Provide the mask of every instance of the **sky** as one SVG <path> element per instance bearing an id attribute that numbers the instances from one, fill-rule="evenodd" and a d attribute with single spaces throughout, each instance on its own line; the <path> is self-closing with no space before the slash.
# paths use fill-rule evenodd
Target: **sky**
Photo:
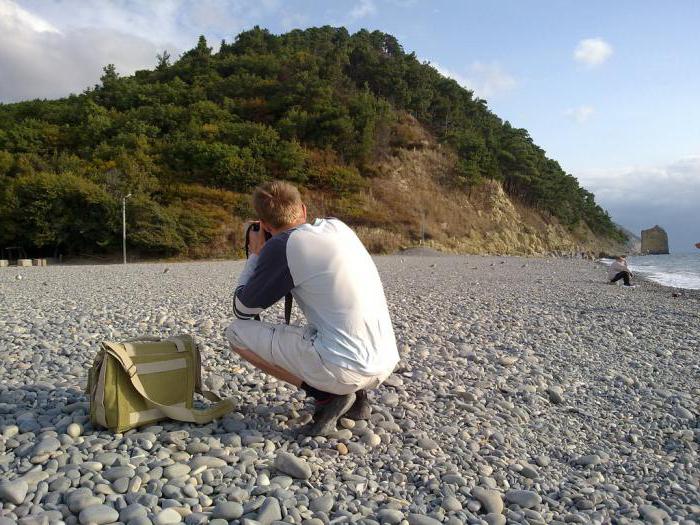
<path id="1" fill-rule="evenodd" d="M 0 0 L 0 102 L 59 97 L 82 91 L 98 82 L 102 66 L 113 62 L 121 75 L 156 65 L 156 55 L 166 49 L 175 57 L 194 46 L 202 33 L 215 48 L 222 39 L 233 42 L 236 34 L 257 24 L 275 33 L 321 25 L 345 26 L 352 32 L 363 28 L 381 30 L 397 37 L 407 52 L 413 52 L 487 101 L 491 110 L 514 126 L 527 129 L 535 142 L 591 192 L 618 223 L 637 233 L 658 223 L 668 231 L 672 252 L 692 252 L 694 242 L 700 242 L 700 23 L 700 1 L 610 0 L 277 0 Z"/>

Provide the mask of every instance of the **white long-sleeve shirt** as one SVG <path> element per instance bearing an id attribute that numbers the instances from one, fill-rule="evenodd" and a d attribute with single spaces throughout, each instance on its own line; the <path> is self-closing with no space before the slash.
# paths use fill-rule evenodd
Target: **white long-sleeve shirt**
<path id="1" fill-rule="evenodd" d="M 234 313 L 238 318 L 249 319 L 291 292 L 309 322 L 317 331 L 313 345 L 322 358 L 336 365 L 370 375 L 393 369 L 399 359 L 395 337 L 382 284 L 374 262 L 354 232 L 339 219 L 318 219 L 312 224 L 304 224 L 274 236 L 265 243 L 258 256 L 251 255 L 239 279 L 234 298 Z"/>
<path id="2" fill-rule="evenodd" d="M 624 271 L 631 273 L 627 265 L 626 261 L 620 262 L 615 259 L 608 268 L 608 276 L 611 280 L 619 273 Z"/>

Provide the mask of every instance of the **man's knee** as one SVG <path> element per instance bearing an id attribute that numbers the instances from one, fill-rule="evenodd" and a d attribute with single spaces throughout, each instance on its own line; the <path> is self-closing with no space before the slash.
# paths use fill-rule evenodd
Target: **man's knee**
<path id="1" fill-rule="evenodd" d="M 239 334 L 241 333 L 242 326 L 245 321 L 240 319 L 236 319 L 225 329 L 225 337 L 230 343 L 234 352 L 238 348 L 246 348 Z"/>
<path id="2" fill-rule="evenodd" d="M 229 347 L 231 351 L 239 356 L 246 350 L 240 346 L 237 346 L 232 343 L 229 343 Z"/>

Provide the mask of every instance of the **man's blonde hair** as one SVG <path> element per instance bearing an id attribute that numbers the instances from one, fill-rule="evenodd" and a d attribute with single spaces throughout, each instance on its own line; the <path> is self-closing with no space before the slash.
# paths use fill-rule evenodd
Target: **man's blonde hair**
<path id="1" fill-rule="evenodd" d="M 301 216 L 302 210 L 302 202 L 300 194 L 297 188 L 293 185 L 287 182 L 279 180 L 275 180 L 256 187 L 253 193 L 253 205 L 259 219 L 270 225 L 274 228 L 280 228 L 296 221 Z"/>

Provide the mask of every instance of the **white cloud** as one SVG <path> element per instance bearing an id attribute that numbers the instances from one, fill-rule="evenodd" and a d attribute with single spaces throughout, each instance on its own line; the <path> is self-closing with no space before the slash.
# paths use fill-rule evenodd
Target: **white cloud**
<path id="1" fill-rule="evenodd" d="M 604 63 L 613 54 L 613 49 L 611 45 L 601 38 L 592 38 L 581 40 L 574 50 L 574 59 L 579 62 L 589 67 L 595 67 Z"/>
<path id="2" fill-rule="evenodd" d="M 350 18 L 354 20 L 367 17 L 375 14 L 377 10 L 373 0 L 360 0 L 353 8 L 350 12 Z"/>
<path id="3" fill-rule="evenodd" d="M 656 166 L 636 166 L 615 170 L 603 170 L 583 172 L 575 174 L 582 184 L 595 194 L 597 200 L 611 215 L 614 220 L 638 234 L 642 230 L 658 224 L 667 230 L 672 251 L 690 251 L 692 244 L 700 240 L 700 156 L 690 156 L 664 165 Z"/>
<path id="4" fill-rule="evenodd" d="M 591 117 L 595 110 L 590 106 L 584 106 L 586 105 L 568 109 L 564 112 L 565 116 L 566 116 L 581 124 L 586 122 Z"/>
<path id="5" fill-rule="evenodd" d="M 446 68 L 435 62 L 431 62 L 432 67 L 434 67 L 438 72 L 444 76 L 452 79 L 458 82 L 462 86 L 468 88 L 467 81 L 466 77 L 457 73 L 452 70 Z"/>
<path id="6" fill-rule="evenodd" d="M 497 62 L 484 63 L 480 61 L 476 61 L 472 63 L 464 74 L 445 68 L 435 63 L 431 64 L 442 74 L 453 79 L 466 88 L 474 92 L 477 97 L 486 99 L 494 97 L 511 90 L 517 85 L 516 79 L 502 68 Z"/>
<path id="7" fill-rule="evenodd" d="M 130 0 L 104 0 L 92 2 L 81 0 L 23 0 L 21 6 L 14 0 L 0 0 L 0 103 L 37 98 L 52 98 L 80 92 L 98 82 L 103 66 L 113 62 L 120 74 L 127 75 L 138 69 L 151 68 L 156 64 L 156 54 L 166 50 L 174 57 L 195 45 L 199 34 L 204 34 L 215 49 L 221 37 L 231 41 L 237 33 L 252 26 L 252 22 L 274 13 L 284 20 L 287 14 L 281 0 L 200 0 L 196 2 L 185 0 L 150 0 L 146 2 L 134 2 Z M 288 24 L 301 24 L 301 18 L 290 17 Z"/>
<path id="8" fill-rule="evenodd" d="M 0 0 L 0 20 L 5 28 L 8 30 L 19 28 L 26 28 L 39 33 L 45 32 L 52 33 L 60 33 L 60 31 L 48 22 L 32 14 L 10 0 Z"/>
<path id="9" fill-rule="evenodd" d="M 22 0 L 22 4 L 29 12 L 40 13 L 41 17 L 61 29 L 71 29 L 104 27 L 128 34 L 132 34 L 161 45 L 167 42 L 181 49 L 188 49 L 194 46 L 199 35 L 203 34 L 214 43 L 224 37 L 230 42 L 236 34 L 250 27 L 266 15 L 278 14 L 286 9 L 285 3 L 281 0 L 152 0 L 144 1 L 122 0 L 102 0 L 90 2 L 83 0 Z"/>
<path id="10" fill-rule="evenodd" d="M 137 69 L 154 66 L 156 54 L 163 49 L 146 40 L 111 29 L 59 30 L 46 20 L 30 14 L 8 0 L 0 0 L 0 10 L 1 14 L 14 13 L 13 17 L 0 15 L 0 101 L 7 102 L 37 98 L 48 98 L 65 96 L 72 92 L 78 93 L 98 82 L 105 64 L 114 63 L 119 73 L 130 73 Z"/>

